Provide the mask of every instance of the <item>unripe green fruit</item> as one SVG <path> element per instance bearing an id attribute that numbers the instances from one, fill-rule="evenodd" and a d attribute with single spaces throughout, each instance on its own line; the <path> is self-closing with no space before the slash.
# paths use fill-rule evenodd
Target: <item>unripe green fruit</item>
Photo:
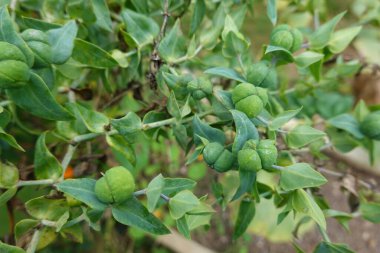
<path id="1" fill-rule="evenodd" d="M 47 35 L 43 32 L 39 30 L 31 29 L 26 29 L 21 35 L 22 37 L 29 47 L 31 48 L 35 55 L 35 66 L 40 67 L 45 67 L 50 65 L 52 61 L 52 49 L 48 41 L 48 39 Z"/>
<path id="2" fill-rule="evenodd" d="M 255 95 L 251 95 L 251 96 L 245 98 L 241 100 L 235 104 L 235 108 L 240 111 L 244 113 L 249 117 L 247 118 L 252 118 L 258 116 L 263 109 L 264 105 L 262 101 L 259 96 Z"/>
<path id="3" fill-rule="evenodd" d="M 291 31 L 291 32 L 293 36 L 293 44 L 290 50 L 292 52 L 294 52 L 300 49 L 302 45 L 303 41 L 303 35 L 298 29 L 294 28 Z"/>
<path id="4" fill-rule="evenodd" d="M 227 171 L 232 167 L 234 160 L 232 153 L 228 150 L 224 148 L 222 144 L 215 142 L 213 142 L 206 145 L 203 151 L 203 157 L 206 163 L 212 168 L 219 172 L 223 172 Z"/>
<path id="5" fill-rule="evenodd" d="M 238 157 L 239 169 L 241 170 L 250 171 L 254 171 L 256 172 L 263 168 L 262 167 L 261 160 L 257 152 L 253 149 L 243 149 L 238 152 Z"/>
<path id="6" fill-rule="evenodd" d="M 380 140 L 380 111 L 376 111 L 369 114 L 368 114 L 360 124 L 360 130 L 368 137 L 375 140 Z"/>
<path id="7" fill-rule="evenodd" d="M 213 143 L 208 143 L 203 150 L 203 158 L 207 164 L 211 166 L 216 162 L 218 158 L 222 153 L 224 149 L 223 145 L 220 145 L 222 144 L 215 142 L 211 142 Z"/>
<path id="8" fill-rule="evenodd" d="M 129 170 L 121 166 L 117 166 L 119 167 L 114 167 L 106 171 L 105 175 L 96 182 L 95 187 L 95 194 L 99 200 L 105 203 L 112 203 L 119 204 L 131 197 L 135 188 L 135 184 L 134 179 L 132 175 Z"/>
<path id="9" fill-rule="evenodd" d="M 282 47 L 288 50 L 289 50 L 292 48 L 294 40 L 291 32 L 286 30 L 282 30 L 278 31 L 273 34 L 272 34 L 270 42 L 271 45 L 276 46 Z"/>
<path id="10" fill-rule="evenodd" d="M 232 166 L 234 162 L 234 158 L 232 154 L 229 150 L 225 149 L 224 149 L 222 153 L 214 164 L 214 169 L 219 172 L 225 172 L 229 170 Z"/>
<path id="11" fill-rule="evenodd" d="M 0 188 L 10 188 L 17 184 L 17 183 L 19 179 L 19 172 L 17 168 L 13 164 L 9 163 L 5 164 L 0 162 Z"/>
<path id="12" fill-rule="evenodd" d="M 276 46 L 282 47 L 290 51 L 290 52 L 294 52 L 301 48 L 301 47 L 303 40 L 303 36 L 301 32 L 297 29 L 295 28 L 291 28 L 290 26 L 286 25 L 280 25 L 273 30 L 271 34 L 270 44 Z"/>
<path id="13" fill-rule="evenodd" d="M 259 155 L 261 160 L 262 168 L 266 170 L 272 170 L 272 165 L 274 165 L 277 161 L 278 152 L 276 147 L 275 145 L 275 141 L 271 140 L 267 139 L 269 140 L 261 140 L 257 147 L 257 151 Z"/>
<path id="14" fill-rule="evenodd" d="M 22 86 L 26 84 L 30 77 L 30 71 L 26 61 L 25 57 L 19 48 L 7 42 L 0 42 L 0 88 L 11 88 L 18 87 Z"/>
<path id="15" fill-rule="evenodd" d="M 255 86 L 249 83 L 241 83 L 234 88 L 232 92 L 232 100 L 235 105 L 236 109 L 243 112 L 247 114 L 248 117 L 254 117 L 258 115 L 261 111 L 263 107 L 268 101 L 268 97 L 267 93 L 265 89 L 259 87 L 255 87 Z"/>
<path id="16" fill-rule="evenodd" d="M 247 72 L 247 78 L 248 82 L 255 85 L 255 86 L 272 89 L 276 89 L 277 87 L 277 75 L 276 71 L 274 67 L 270 67 L 269 62 L 264 61 L 260 61 L 260 62 L 254 64 L 250 66 Z"/>
<path id="17" fill-rule="evenodd" d="M 208 95 L 211 95 L 213 90 L 212 85 L 212 83 L 207 79 L 203 77 L 199 77 L 201 78 L 198 78 L 189 82 L 187 87 L 189 91 L 195 99 L 199 100 L 202 99 Z"/>

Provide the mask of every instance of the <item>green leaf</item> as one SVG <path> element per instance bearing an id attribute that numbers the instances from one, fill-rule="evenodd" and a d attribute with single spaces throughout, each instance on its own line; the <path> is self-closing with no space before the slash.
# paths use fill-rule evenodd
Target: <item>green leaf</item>
<path id="1" fill-rule="evenodd" d="M 212 215 L 210 214 L 208 215 L 185 215 L 187 222 L 188 227 L 190 231 L 201 226 L 203 226 L 210 225 L 210 221 L 212 217 Z"/>
<path id="2" fill-rule="evenodd" d="M 159 200 L 163 190 L 165 186 L 165 180 L 161 174 L 160 174 L 154 178 L 148 185 L 146 189 L 147 201 L 147 207 L 149 212 L 153 212 L 154 211 Z"/>
<path id="3" fill-rule="evenodd" d="M 292 195 L 292 203 L 294 210 L 300 213 L 302 213 L 309 216 L 318 224 L 324 229 L 326 229 L 326 221 L 323 212 L 314 200 L 313 197 L 303 190 L 301 189 L 296 189 Z"/>
<path id="4" fill-rule="evenodd" d="M 224 67 L 215 67 L 213 68 L 208 69 L 203 73 L 208 74 L 215 75 L 225 77 L 225 78 L 235 80 L 241 82 L 247 82 L 244 77 L 233 69 Z"/>
<path id="5" fill-rule="evenodd" d="M 342 12 L 324 24 L 319 27 L 310 37 L 310 46 L 312 49 L 316 49 L 318 50 L 324 48 L 329 42 L 332 36 L 334 30 L 337 24 L 342 18 L 345 14 L 347 12 Z"/>
<path id="6" fill-rule="evenodd" d="M 63 214 L 69 210 L 66 199 L 61 199 L 47 198 L 44 196 L 40 196 L 42 197 L 35 198 L 30 200 L 25 203 L 26 211 L 27 209 L 28 214 L 35 218 L 40 220 L 44 219 L 54 221 L 58 220 Z"/>
<path id="7" fill-rule="evenodd" d="M 135 166 L 136 164 L 136 158 L 134 150 L 130 143 L 127 142 L 122 136 L 118 135 L 108 135 L 107 134 L 106 139 L 107 144 L 111 147 L 116 159 L 125 167 L 133 171 L 134 164 Z"/>
<path id="8" fill-rule="evenodd" d="M 211 142 L 217 142 L 223 145 L 225 144 L 226 138 L 224 133 L 221 129 L 214 128 L 205 123 L 200 120 L 198 116 L 193 117 L 193 121 L 194 141 L 197 146 L 198 145 L 202 143 L 199 137 L 205 138 Z"/>
<path id="9" fill-rule="evenodd" d="M 44 82 L 41 77 L 40 77 L 34 73 L 31 73 L 31 78 L 29 84 L 21 88 L 9 89 L 7 91 L 8 97 L 18 106 L 30 113 L 39 117 L 51 120 L 62 121 L 72 120 L 73 116 L 55 100 L 51 93 L 49 89 Z"/>
<path id="10" fill-rule="evenodd" d="M 52 155 L 45 144 L 46 132 L 43 132 L 38 139 L 35 146 L 34 161 L 34 167 L 35 165 L 34 172 L 36 179 L 58 179 L 62 174 L 62 168 L 60 163 L 55 156 Z"/>
<path id="11" fill-rule="evenodd" d="M 30 28 L 38 30 L 44 31 L 44 32 L 51 29 L 60 28 L 61 26 L 61 25 L 53 23 L 43 21 L 43 20 L 26 17 L 23 16 L 22 19 L 23 24 L 27 27 Z"/>
<path id="12" fill-rule="evenodd" d="M 348 245 L 344 244 L 338 244 L 327 242 L 324 241 L 324 242 L 319 243 L 313 253 L 356 253 L 350 249 Z"/>
<path id="13" fill-rule="evenodd" d="M 269 124 L 269 129 L 272 130 L 276 130 L 280 128 L 291 119 L 297 115 L 302 109 L 302 107 L 294 110 L 290 110 L 282 112 L 275 117 Z"/>
<path id="14" fill-rule="evenodd" d="M 72 55 L 73 59 L 85 65 L 96 68 L 111 68 L 117 66 L 118 62 L 107 52 L 101 48 L 96 45 L 80 39 L 75 39 L 74 43 L 74 47 Z"/>
<path id="15" fill-rule="evenodd" d="M 253 189 L 254 186 L 256 182 L 257 174 L 255 171 L 241 170 L 239 170 L 239 181 L 240 179 L 239 187 L 232 198 L 231 201 L 233 201 L 237 199 L 246 193 L 250 193 Z"/>
<path id="16" fill-rule="evenodd" d="M 276 25 L 277 21 L 277 5 L 276 7 L 277 0 L 268 0 L 267 3 L 267 15 L 271 22 L 273 26 Z"/>
<path id="17" fill-rule="evenodd" d="M 186 216 L 184 216 L 179 219 L 176 220 L 176 225 L 178 230 L 185 238 L 190 239 L 191 239 L 189 225 L 188 227 Z"/>
<path id="18" fill-rule="evenodd" d="M 296 65 L 301 68 L 306 68 L 315 63 L 319 61 L 324 58 L 324 54 L 319 53 L 311 51 L 306 51 L 294 57 Z"/>
<path id="19" fill-rule="evenodd" d="M 201 23 L 206 13 L 206 9 L 205 0 L 196 0 L 194 9 L 191 21 L 189 33 L 190 36 L 194 34 Z"/>
<path id="20" fill-rule="evenodd" d="M 17 167 L 11 163 L 4 163 L 0 161 L 0 188 L 11 188 L 17 184 L 19 180 L 19 171 Z"/>
<path id="21" fill-rule="evenodd" d="M 323 210 L 326 217 L 329 218 L 331 218 L 330 217 L 335 219 L 348 231 L 350 230 L 349 225 L 349 221 L 354 218 L 352 214 L 336 210 L 330 209 L 326 209 L 324 210 Z"/>
<path id="22" fill-rule="evenodd" d="M 96 25 L 107 31 L 112 32 L 112 22 L 106 0 L 91 0 L 96 18 Z"/>
<path id="23" fill-rule="evenodd" d="M 309 164 L 305 163 L 299 163 L 284 167 L 281 171 L 280 185 L 285 191 L 289 191 L 297 189 L 320 186 L 326 183 L 327 179 L 318 172 L 313 169 Z"/>
<path id="24" fill-rule="evenodd" d="M 197 183 L 193 180 L 185 178 L 165 178 L 165 185 L 162 192 L 164 194 L 170 196 L 184 190 L 189 190 L 193 188 L 196 184 Z"/>
<path id="25" fill-rule="evenodd" d="M 22 52 L 25 56 L 27 63 L 30 67 L 33 65 L 34 61 L 34 55 L 32 51 L 27 45 L 25 41 L 24 41 L 16 30 L 13 23 L 12 19 L 9 14 L 8 9 L 6 5 L 5 5 L 0 8 L 0 41 L 5 41 L 18 47 Z"/>
<path id="26" fill-rule="evenodd" d="M 132 37 L 133 41 L 136 43 L 138 48 L 140 49 L 144 46 L 153 42 L 154 39 L 159 33 L 160 28 L 154 20 L 146 16 L 127 9 L 122 12 L 121 16 L 125 24 L 128 35 Z"/>
<path id="27" fill-rule="evenodd" d="M 98 200 L 94 192 L 96 180 L 88 178 L 83 178 L 81 179 L 69 179 L 62 182 L 56 184 L 57 190 L 67 194 L 76 199 L 86 204 L 92 208 L 96 209 L 103 210 L 107 207 L 107 205 Z"/>
<path id="28" fill-rule="evenodd" d="M 16 140 L 13 136 L 6 133 L 2 127 L 0 127 L 0 139 L 6 142 L 11 146 L 21 151 L 25 152 L 25 150 L 18 144 Z"/>
<path id="29" fill-rule="evenodd" d="M 360 122 L 363 121 L 363 120 L 370 112 L 366 105 L 366 103 L 361 99 L 356 105 L 353 112 L 355 119 Z"/>
<path id="30" fill-rule="evenodd" d="M 332 37 L 328 43 L 329 50 L 333 53 L 336 54 L 340 53 L 346 49 L 346 48 L 357 35 L 358 35 L 362 28 L 362 26 L 354 26 L 356 27 L 351 27 L 340 30 L 333 33 Z"/>
<path id="31" fill-rule="evenodd" d="M 236 222 L 234 228 L 233 239 L 236 239 L 243 235 L 246 230 L 250 224 L 255 214 L 255 202 L 251 199 L 246 198 L 242 200 L 240 204 Z"/>
<path id="32" fill-rule="evenodd" d="M 360 207 L 359 210 L 363 218 L 371 222 L 376 223 L 380 223 L 380 203 L 370 202 L 366 202 L 368 203 L 360 203 Z"/>
<path id="33" fill-rule="evenodd" d="M 0 241 L 0 252 L 3 253 L 26 253 L 26 251 L 21 248 L 14 246 L 6 244 Z"/>
<path id="34" fill-rule="evenodd" d="M 50 30 L 47 33 L 49 42 L 52 48 L 53 56 L 52 60 L 54 64 L 62 64 L 66 62 L 70 57 L 72 53 L 74 46 L 74 40 L 77 34 L 78 29 L 75 21 L 70 21 L 63 26 L 63 27 Z"/>
<path id="35" fill-rule="evenodd" d="M 346 131 L 351 134 L 355 137 L 359 139 L 365 138 L 363 134 L 360 130 L 359 123 L 352 115 L 345 113 L 346 114 L 341 114 L 335 117 L 328 120 L 327 122 L 331 125 L 339 129 L 345 130 Z"/>
<path id="36" fill-rule="evenodd" d="M 238 35 L 242 35 L 240 33 L 230 32 L 229 32 L 224 40 L 223 47 L 222 51 L 224 56 L 228 58 L 233 58 L 237 56 L 237 55 L 241 55 L 246 52 L 250 45 L 248 41 L 246 41 L 244 37 Z"/>
<path id="37" fill-rule="evenodd" d="M 265 59 L 267 59 L 269 57 L 276 62 L 276 65 L 280 65 L 287 64 L 295 61 L 294 60 L 292 53 L 288 50 L 284 48 L 276 46 L 270 45 L 269 44 L 266 48 L 265 53 Z"/>
<path id="38" fill-rule="evenodd" d="M 170 198 L 169 202 L 169 206 L 171 217 L 174 219 L 178 219 L 182 217 L 188 212 L 192 210 L 200 204 L 199 200 L 191 191 L 187 190 L 183 190 L 175 195 L 174 197 Z"/>
<path id="39" fill-rule="evenodd" d="M 178 120 L 180 120 L 182 117 L 180 108 L 177 100 L 173 91 L 171 91 L 168 102 L 167 103 L 167 109 L 170 115 L 174 117 Z"/>
<path id="40" fill-rule="evenodd" d="M 161 221 L 151 214 L 149 212 L 136 198 L 131 198 L 122 204 L 117 206 L 112 206 L 112 214 L 115 219 L 122 224 L 138 228 L 150 233 L 157 235 L 161 235 L 170 233 L 170 232 Z"/>
<path id="41" fill-rule="evenodd" d="M 119 119 L 112 119 L 111 122 L 112 127 L 114 127 L 118 132 L 121 135 L 130 143 L 134 143 L 136 138 L 137 134 L 141 132 L 142 127 L 142 123 L 140 118 L 137 114 L 133 112 L 129 112 L 123 117 Z"/>
<path id="42" fill-rule="evenodd" d="M 255 140 L 259 140 L 259 135 L 257 130 L 255 126 L 246 115 L 246 114 L 236 110 L 229 110 L 232 114 L 235 124 L 236 131 L 236 135 L 232 148 L 232 153 L 237 156 L 238 151 L 242 149 L 247 140 L 253 139 Z"/>
<path id="43" fill-rule="evenodd" d="M 158 48 L 159 54 L 166 62 L 171 63 L 186 55 L 187 49 L 186 45 L 186 41 L 184 37 L 180 28 L 180 23 L 179 18 L 169 33 L 164 37 L 160 43 Z"/>
<path id="44" fill-rule="evenodd" d="M 0 207 L 7 203 L 12 197 L 16 195 L 17 191 L 17 187 L 12 187 L 6 190 L 6 191 L 1 193 L 0 196 Z"/>
<path id="45" fill-rule="evenodd" d="M 70 103 L 72 104 L 68 104 L 68 107 L 75 113 L 76 117 L 76 118 L 81 119 L 89 131 L 96 133 L 102 133 L 105 131 L 105 127 L 109 125 L 110 122 L 107 116 L 99 112 L 88 109 L 78 104 Z"/>
<path id="46" fill-rule="evenodd" d="M 306 125 L 299 125 L 295 127 L 295 128 L 288 132 L 286 137 L 287 143 L 290 148 L 299 148 L 309 144 L 325 136 L 325 133 L 321 131 Z"/>

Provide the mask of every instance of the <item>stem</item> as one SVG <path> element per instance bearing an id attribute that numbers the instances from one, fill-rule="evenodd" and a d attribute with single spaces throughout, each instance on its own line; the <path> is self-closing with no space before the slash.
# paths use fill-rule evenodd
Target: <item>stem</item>
<path id="1" fill-rule="evenodd" d="M 44 226 L 51 227 L 57 227 L 57 223 L 53 221 L 47 220 L 41 220 L 41 224 Z"/>
<path id="2" fill-rule="evenodd" d="M 284 167 L 283 166 L 273 165 L 272 164 L 272 168 L 280 171 L 284 169 Z"/>
<path id="3" fill-rule="evenodd" d="M 34 233 L 31 241 L 26 252 L 29 253 L 33 253 L 35 252 L 40 239 L 41 233 L 38 229 L 34 232 Z"/>
<path id="4" fill-rule="evenodd" d="M 238 62 L 242 70 L 243 76 L 246 77 L 246 73 L 242 59 L 242 58 L 241 54 L 238 54 L 237 57 Z"/>
<path id="5" fill-rule="evenodd" d="M 76 224 L 86 220 L 86 217 L 84 213 L 81 214 L 81 215 L 67 222 L 62 228 L 62 229 L 65 228 L 70 227 Z"/>
<path id="6" fill-rule="evenodd" d="M 20 180 L 17 184 L 18 187 L 24 186 L 28 186 L 45 185 L 51 185 L 55 183 L 56 182 L 52 179 L 46 179 L 42 180 L 36 180 L 26 181 L 22 181 Z"/>
<path id="7" fill-rule="evenodd" d="M 171 201 L 169 200 L 171 199 L 167 196 L 161 193 L 160 196 L 160 197 L 166 201 L 167 202 Z"/>
<path id="8" fill-rule="evenodd" d="M 132 194 L 135 196 L 135 197 L 143 195 L 147 194 L 146 193 L 146 189 L 142 189 L 142 190 L 137 191 Z"/>
<path id="9" fill-rule="evenodd" d="M 62 161 L 61 165 L 63 169 L 62 175 L 61 178 L 62 180 L 64 177 L 64 175 L 69 164 L 73 156 L 77 146 L 75 145 L 69 144 L 68 149 Z"/>
<path id="10" fill-rule="evenodd" d="M 324 241 L 328 242 L 332 242 L 331 241 L 326 231 L 319 225 L 317 225 L 320 233 Z"/>

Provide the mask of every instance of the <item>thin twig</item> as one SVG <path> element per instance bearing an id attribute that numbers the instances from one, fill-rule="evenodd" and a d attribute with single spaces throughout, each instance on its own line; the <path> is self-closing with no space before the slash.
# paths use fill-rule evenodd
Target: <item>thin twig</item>
<path id="1" fill-rule="evenodd" d="M 29 253 L 33 253 L 35 252 L 40 239 L 41 234 L 40 230 L 36 229 L 34 233 L 31 241 L 26 252 Z"/>

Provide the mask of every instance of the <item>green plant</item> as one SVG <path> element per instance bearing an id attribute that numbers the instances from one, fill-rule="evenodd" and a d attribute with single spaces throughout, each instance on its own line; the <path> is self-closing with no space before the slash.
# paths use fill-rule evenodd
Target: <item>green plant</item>
<path id="1" fill-rule="evenodd" d="M 289 1 L 287 14 L 294 12 L 314 19 L 314 27 L 302 22 L 296 28 L 286 24 L 277 25 L 276 1 L 267 0 L 267 14 L 274 27 L 268 35 L 256 60 L 253 54 L 251 41 L 243 31 L 246 17 L 251 17 L 257 3 L 253 1 L 210 1 L 198 0 L 160 1 L 86 0 L 60 1 L 0 1 L 0 146 L 1 152 L 0 175 L 0 208 L 8 207 L 13 220 L 12 200 L 20 197 L 21 188 L 42 189 L 23 201 L 23 213 L 11 227 L 16 247 L 0 242 L 0 252 L 34 252 L 53 245 L 58 236 L 77 242 L 83 241 L 83 222 L 96 231 L 102 231 L 104 222 L 112 218 L 118 223 L 156 235 L 171 233 L 167 226 L 175 226 L 180 233 L 190 239 L 192 230 L 211 223 L 217 204 L 224 210 L 230 205 L 235 228 L 231 239 L 238 240 L 247 230 L 261 199 L 269 199 L 280 213 L 277 217 L 268 217 L 280 224 L 285 219 L 301 215 L 296 228 L 311 220 L 317 225 L 323 239 L 314 252 L 353 252 L 345 245 L 332 243 L 327 233 L 326 217 L 333 217 L 344 225 L 356 215 L 373 222 L 380 222 L 377 195 L 366 190 L 359 193 L 360 209 L 352 214 L 332 210 L 317 190 L 328 181 L 317 169 L 317 164 L 310 165 L 296 155 L 297 151 L 307 151 L 320 160 L 331 147 L 345 153 L 359 146 L 367 149 L 373 163 L 377 157 L 376 142 L 379 138 L 378 107 L 368 107 L 362 100 L 351 110 L 352 101 L 342 86 L 347 77 L 359 72 L 362 64 L 357 60 L 345 61 L 341 54 L 360 33 L 362 26 L 357 25 L 336 29 L 345 12 L 329 19 L 327 13 L 323 13 L 323 24 L 319 19 L 325 3 L 321 1 Z M 196 181 L 178 176 L 183 165 L 180 154 L 186 155 L 186 165 L 198 164 L 202 159 L 211 169 L 206 196 L 200 197 L 194 195 Z M 378 16 L 369 15 L 366 21 L 359 21 L 364 25 L 378 22 Z M 289 66 L 295 67 L 294 80 L 290 81 Z M 158 210 L 164 213 L 165 219 L 152 214 Z M 315 122 L 316 115 L 320 115 L 321 122 Z M 164 157 L 170 152 L 169 163 Z"/>

